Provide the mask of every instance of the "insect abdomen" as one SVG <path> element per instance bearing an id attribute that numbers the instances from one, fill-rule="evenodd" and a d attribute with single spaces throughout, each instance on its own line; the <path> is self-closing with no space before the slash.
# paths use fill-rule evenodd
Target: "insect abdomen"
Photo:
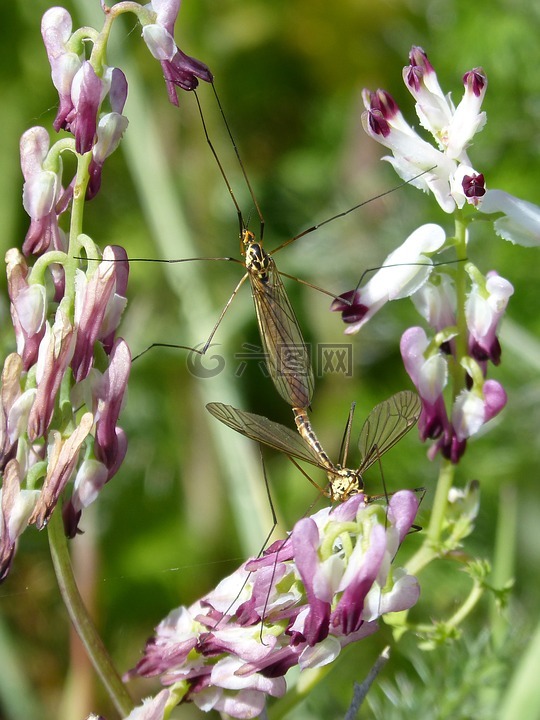
<path id="1" fill-rule="evenodd" d="M 335 466 L 330 459 L 322 447 L 312 427 L 309 419 L 305 410 L 298 407 L 294 407 L 293 410 L 295 422 L 299 433 L 304 440 L 317 454 L 320 460 L 322 466 L 331 471 L 335 471 Z"/>

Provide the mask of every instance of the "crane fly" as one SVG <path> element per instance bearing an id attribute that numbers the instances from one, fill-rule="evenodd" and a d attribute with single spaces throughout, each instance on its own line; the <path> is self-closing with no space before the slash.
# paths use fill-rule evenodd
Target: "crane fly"
<path id="1" fill-rule="evenodd" d="M 288 277 L 310 286 L 336 300 L 338 296 L 312 284 L 278 271 L 273 258 L 262 246 L 264 219 L 213 82 L 212 87 L 219 110 L 260 221 L 260 232 L 258 241 L 245 224 L 240 207 L 209 135 L 197 91 L 193 91 L 196 101 L 205 137 L 225 183 L 238 215 L 241 259 L 231 257 L 198 257 L 169 260 L 153 260 L 157 262 L 176 263 L 198 260 L 210 260 L 234 262 L 242 265 L 246 272 L 237 284 L 204 344 L 196 348 L 161 342 L 153 343 L 135 357 L 136 359 L 154 347 L 170 347 L 187 349 L 200 355 L 205 355 L 224 316 L 241 287 L 248 278 L 250 283 L 264 355 L 271 379 L 282 398 L 292 407 L 306 408 L 310 406 L 314 385 L 314 379 L 308 350 L 297 319 L 280 276 Z M 287 240 L 273 250 L 273 255 L 295 241 L 332 221 L 345 216 L 371 201 L 385 196 L 410 181 L 406 181 L 398 185 L 304 230 L 297 235 Z M 130 258 L 131 262 L 149 259 L 143 258 Z"/>
<path id="2" fill-rule="evenodd" d="M 314 431 L 304 408 L 292 407 L 298 433 L 263 416 L 243 411 L 222 403 L 209 403 L 206 407 L 213 416 L 236 431 L 251 439 L 282 452 L 291 458 L 307 462 L 326 472 L 328 483 L 322 493 L 333 502 L 343 502 L 353 495 L 363 492 L 364 487 L 363 474 L 370 467 L 402 438 L 417 423 L 421 410 L 421 401 L 416 393 L 402 390 L 376 406 L 369 414 L 362 427 L 358 442 L 361 458 L 357 470 L 345 467 L 352 419 L 352 411 L 349 418 L 338 464 L 334 463 L 324 450 Z"/>

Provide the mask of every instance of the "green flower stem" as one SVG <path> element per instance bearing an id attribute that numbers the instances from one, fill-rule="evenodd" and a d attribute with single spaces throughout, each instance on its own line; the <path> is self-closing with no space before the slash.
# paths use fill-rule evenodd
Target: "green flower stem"
<path id="1" fill-rule="evenodd" d="M 415 555 L 407 562 L 406 566 L 409 573 L 415 575 L 432 560 L 439 556 L 441 551 L 440 544 L 440 539 L 444 526 L 444 522 L 448 500 L 448 494 L 453 483 L 455 471 L 455 467 L 449 460 L 443 460 L 440 470 L 430 521 L 424 542 Z"/>
<path id="2" fill-rule="evenodd" d="M 61 515 L 58 508 L 53 513 L 48 528 L 49 542 L 53 564 L 58 583 L 63 600 L 76 631 L 83 643 L 94 666 L 119 714 L 123 717 L 127 716 L 133 708 L 133 703 L 102 641 L 92 620 L 89 615 L 78 590 L 74 577 L 63 527 Z"/>
<path id="3" fill-rule="evenodd" d="M 447 620 L 438 624 L 444 627 L 446 634 L 450 635 L 450 630 L 459 626 L 475 607 L 483 595 L 484 589 L 480 583 L 475 582 L 473 587 L 467 598 L 454 615 Z M 416 632 L 428 636 L 432 635 L 437 628 L 437 625 L 431 624 L 419 624 L 414 627 Z"/>
<path id="4" fill-rule="evenodd" d="M 64 138 L 55 142 L 50 149 L 43 163 L 43 169 L 57 173 L 62 171 L 62 154 L 65 152 L 71 152 L 77 158 L 77 154 L 75 148 L 75 141 L 73 137 L 68 138 Z"/>
<path id="5" fill-rule="evenodd" d="M 36 284 L 45 285 L 45 274 L 50 265 L 56 263 L 63 265 L 65 265 L 68 256 L 62 251 L 48 251 L 37 259 L 32 268 L 28 280 L 29 284 Z"/>
<path id="6" fill-rule="evenodd" d="M 456 348 L 456 362 L 450 365 L 453 379 L 453 398 L 457 397 L 465 385 L 465 374 L 461 365 L 461 359 L 467 356 L 467 339 L 468 335 L 465 312 L 466 294 L 466 277 L 465 262 L 467 258 L 467 221 L 457 214 L 455 220 L 456 256 L 457 261 L 456 280 L 456 315 L 457 334 L 454 340 Z"/>
<path id="7" fill-rule="evenodd" d="M 510 584 L 516 573 L 516 553 L 517 529 L 519 521 L 518 500 L 518 495 L 516 487 L 508 481 L 499 490 L 499 504 L 493 564 L 492 583 L 496 588 L 502 588 Z M 493 597 L 490 601 L 490 624 L 492 628 L 492 640 L 495 647 L 500 650 L 506 641 L 510 627 L 510 616 L 506 613 L 501 613 L 497 598 Z"/>
<path id="8" fill-rule="evenodd" d="M 484 589 L 480 583 L 476 582 L 475 583 L 469 595 L 463 604 L 459 608 L 454 615 L 445 622 L 446 627 L 458 627 L 470 613 L 483 595 Z"/>
<path id="9" fill-rule="evenodd" d="M 448 460 L 444 459 L 441 465 L 431 516 L 426 538 L 430 545 L 437 547 L 440 541 L 443 528 L 448 500 L 448 495 L 453 483 L 455 471 L 455 466 Z"/>
<path id="10" fill-rule="evenodd" d="M 65 280 L 65 296 L 69 301 L 72 306 L 74 304 L 75 292 L 75 272 L 78 266 L 78 261 L 75 259 L 80 253 L 81 244 L 79 238 L 82 233 L 85 200 L 86 192 L 90 176 L 89 173 L 89 167 L 93 153 L 89 152 L 81 156 L 77 155 L 77 170 L 73 192 L 73 197 L 69 237 L 69 243 L 67 257 L 64 264 Z"/>
<path id="11" fill-rule="evenodd" d="M 97 74 L 101 76 L 103 71 L 103 67 L 106 63 L 106 50 L 114 20 L 122 14 L 128 13 L 132 13 L 136 15 L 142 25 L 146 25 L 155 21 L 157 13 L 142 6 L 138 3 L 127 0 L 118 3 L 107 9 L 105 13 L 105 19 L 102 30 L 95 39 L 90 60 Z"/>

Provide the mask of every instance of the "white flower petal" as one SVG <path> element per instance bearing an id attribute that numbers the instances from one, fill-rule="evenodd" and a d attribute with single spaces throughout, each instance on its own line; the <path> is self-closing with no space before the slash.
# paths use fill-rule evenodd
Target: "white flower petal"
<path id="1" fill-rule="evenodd" d="M 142 36 L 150 51 L 153 56 L 160 61 L 171 60 L 176 52 L 176 45 L 174 39 L 166 29 L 160 25 L 154 24 L 143 26 Z"/>
<path id="2" fill-rule="evenodd" d="M 299 658 L 298 664 L 301 669 L 322 667 L 332 662 L 337 658 L 341 651 L 341 645 L 337 638 L 330 635 L 324 640 L 312 647 L 308 646 L 303 650 Z"/>
<path id="3" fill-rule="evenodd" d="M 471 436 L 477 432 L 483 424 L 485 417 L 484 402 L 482 398 L 470 391 L 464 389 L 455 400 L 452 412 L 452 423 L 456 433 L 458 440 L 463 440 Z"/>
<path id="4" fill-rule="evenodd" d="M 514 243 L 529 247 L 540 245 L 540 207 L 534 204 L 511 195 L 501 190 L 488 190 L 484 196 L 478 209 L 483 213 L 489 214 L 502 212 L 506 216 L 495 221 L 495 229 L 500 236 Z"/>

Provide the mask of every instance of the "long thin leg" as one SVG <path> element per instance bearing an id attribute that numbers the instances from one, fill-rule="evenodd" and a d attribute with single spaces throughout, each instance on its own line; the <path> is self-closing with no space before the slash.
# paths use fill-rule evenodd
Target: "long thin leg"
<path id="1" fill-rule="evenodd" d="M 423 171 L 410 179 L 399 184 L 383 192 L 357 204 L 347 210 L 337 214 L 310 227 L 293 237 L 284 242 L 276 248 L 272 250 L 272 255 L 304 236 L 339 218 L 344 217 L 363 206 L 375 200 L 380 199 L 409 184 L 416 179 L 427 173 L 434 169 L 434 167 Z"/>
<path id="2" fill-rule="evenodd" d="M 288 456 L 290 461 L 291 461 L 318 491 L 320 495 L 324 495 L 325 492 L 305 471 L 292 457 Z M 267 595 L 261 616 L 261 621 L 260 640 L 262 644 L 264 644 L 263 635 L 263 624 L 269 601 L 270 590 L 268 595 Z M 280 547 L 276 553 L 276 559 L 273 566 L 269 586 L 271 588 L 274 581 L 277 565 L 277 559 Z M 311 510 L 319 498 L 317 498 L 310 506 L 307 512 Z M 269 488 L 267 483 L 267 489 L 269 493 Z M 266 473 L 265 478 L 266 480 Z M 273 512 L 273 505 L 272 510 Z"/>
<path id="3" fill-rule="evenodd" d="M 300 284 L 307 286 L 334 299 L 344 300 L 341 297 L 321 287 L 304 280 L 295 276 L 283 272 L 279 270 L 278 271 L 281 277 L 282 276 L 297 282 Z"/>
<path id="4" fill-rule="evenodd" d="M 239 150 L 227 120 L 214 83 L 212 83 L 212 88 L 222 117 L 241 169 L 259 218 L 260 224 L 260 230 L 259 241 L 262 242 L 263 238 L 265 222 L 253 189 L 249 179 L 243 162 L 240 156 Z"/>
<path id="5" fill-rule="evenodd" d="M 153 343 L 140 353 L 133 358 L 132 363 L 153 348 L 158 347 L 184 349 L 194 352 L 202 356 L 206 353 L 219 327 L 224 316 L 241 287 L 248 277 L 246 272 L 239 281 L 220 314 L 218 319 L 213 328 L 209 336 L 201 349 L 191 347 L 187 346 L 168 343 L 157 342 Z M 230 258 L 221 258 L 225 260 Z M 164 261 L 168 263 L 172 261 Z"/>
<path id="6" fill-rule="evenodd" d="M 350 441 L 352 426 L 356 404 L 357 403 L 353 402 L 350 409 L 344 432 L 340 449 L 339 460 L 339 465 L 342 467 L 346 467 L 347 460 L 350 443 Z"/>
<path id="7" fill-rule="evenodd" d="M 202 124 L 203 129 L 207 143 L 213 155 L 234 204 L 237 213 L 239 225 L 239 232 L 241 238 L 244 229 L 244 225 L 241 210 L 236 199 L 223 167 L 208 133 L 208 132 L 201 105 L 196 90 L 194 90 L 193 93 L 196 99 L 198 109 Z"/>
<path id="8" fill-rule="evenodd" d="M 259 452 L 267 496 L 272 516 L 272 526 L 265 539 L 256 557 L 261 557 L 278 523 L 277 517 L 272 499 L 261 446 L 259 443 Z M 223 615 L 227 616 L 230 610 L 235 604 L 243 590 L 252 572 L 249 572 L 244 581 L 237 594 Z M 261 642 L 262 640 L 262 625 L 261 627 Z"/>
<path id="9" fill-rule="evenodd" d="M 197 351 L 202 355 L 204 355 L 209 347 L 216 332 L 224 316 L 237 294 L 239 290 L 244 283 L 248 277 L 248 273 L 245 273 L 236 286 L 234 290 L 220 314 L 220 315 L 201 351 Z"/>

